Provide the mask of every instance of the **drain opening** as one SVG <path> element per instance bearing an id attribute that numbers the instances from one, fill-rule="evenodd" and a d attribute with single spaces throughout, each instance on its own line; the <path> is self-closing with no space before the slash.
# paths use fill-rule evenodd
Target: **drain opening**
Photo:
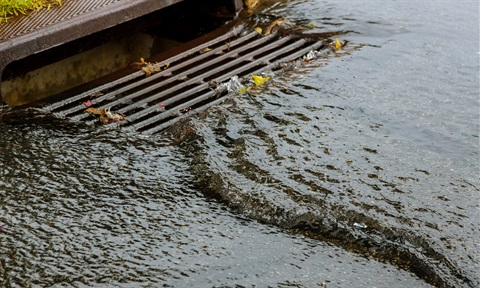
<path id="1" fill-rule="evenodd" d="M 176 3 L 162 9 L 83 37 L 58 46 L 54 45 L 42 51 L 34 51 L 28 56 L 11 62 L 0 68 L 1 81 L 0 88 L 0 99 L 12 107 L 22 106 L 47 97 L 61 93 L 115 72 L 142 58 L 148 59 L 152 56 L 171 49 L 220 27 L 235 17 L 235 8 L 231 0 L 212 0 L 208 5 L 192 0 L 176 0 L 171 2 Z M 61 11 L 67 13 L 70 3 Z M 113 6 L 122 4 L 110 4 Z"/>
<path id="2" fill-rule="evenodd" d="M 157 133 L 185 117 L 195 114 L 236 95 L 237 91 L 228 90 L 225 83 L 234 77 L 246 78 L 253 74 L 257 75 L 267 71 L 274 71 L 280 69 L 314 50 L 319 54 L 330 51 L 327 45 L 316 37 L 295 33 L 275 33 L 268 35 L 261 35 L 246 24 L 232 24 L 222 28 L 222 32 L 215 31 L 197 43 L 186 43 L 177 54 L 162 53 L 151 58 L 152 64 L 143 63 L 154 71 L 150 74 L 137 67 L 137 70 L 126 70 L 125 74 L 112 80 L 108 78 L 91 87 L 77 89 L 75 93 L 64 94 L 61 100 L 48 103 L 43 109 L 58 116 L 91 124 L 98 122 L 98 115 L 86 113 L 86 109 L 93 108 L 97 111 L 104 109 L 123 115 L 122 125 L 143 133 Z"/>

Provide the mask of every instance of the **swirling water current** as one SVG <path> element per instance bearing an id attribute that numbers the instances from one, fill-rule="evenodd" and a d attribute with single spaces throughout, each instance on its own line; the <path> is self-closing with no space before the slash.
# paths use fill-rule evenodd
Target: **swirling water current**
<path id="1" fill-rule="evenodd" d="M 159 134 L 150 137 L 107 127 L 82 125 L 33 111 L 10 111 L 5 107 L 0 110 L 0 129 L 0 287 L 211 287 L 239 285 L 245 287 L 480 287 L 479 166 L 479 3 L 475 1 L 303 1 L 266 1 L 260 14 L 279 17 L 313 28 L 311 32 L 329 33 L 348 43 L 342 50 L 308 63 L 294 71 L 275 77 L 262 89 L 236 98 Z"/>

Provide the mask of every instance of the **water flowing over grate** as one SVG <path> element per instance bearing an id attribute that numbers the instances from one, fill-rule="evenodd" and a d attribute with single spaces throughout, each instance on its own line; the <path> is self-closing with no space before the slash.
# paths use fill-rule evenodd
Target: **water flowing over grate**
<path id="1" fill-rule="evenodd" d="M 331 50 L 323 41 L 299 33 L 261 35 L 255 30 L 239 25 L 216 37 L 154 64 L 149 64 L 149 69 L 157 71 L 152 73 L 139 69 L 129 74 L 47 105 L 43 109 L 57 116 L 91 124 L 98 121 L 98 117 L 84 111 L 91 106 L 100 110 L 104 108 L 124 115 L 122 125 L 144 133 L 152 134 L 163 130 L 181 119 L 200 112 L 212 106 L 219 104 L 238 93 L 221 84 L 229 81 L 232 77 L 244 79 L 250 75 L 257 75 L 263 72 L 280 69 L 312 51 L 317 55 L 326 53 Z"/>

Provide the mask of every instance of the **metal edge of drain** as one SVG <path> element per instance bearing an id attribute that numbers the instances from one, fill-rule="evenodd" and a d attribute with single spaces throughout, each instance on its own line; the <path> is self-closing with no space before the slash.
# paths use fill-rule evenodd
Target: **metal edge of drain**
<path id="1" fill-rule="evenodd" d="M 274 33 L 270 35 L 261 35 L 244 23 L 233 22 L 227 25 L 179 47 L 153 57 L 147 60 L 156 63 L 157 67 L 169 67 L 147 77 L 140 68 L 134 69 L 130 67 L 60 94 L 40 101 L 33 106 L 41 106 L 41 110 L 59 117 L 92 124 L 98 121 L 98 117 L 85 112 L 88 107 L 104 108 L 124 114 L 126 120 L 121 125 L 146 134 L 158 133 L 180 120 L 198 113 L 234 97 L 238 93 L 217 88 L 219 83 L 225 83 L 235 76 L 241 77 L 278 69 L 290 62 L 300 58 L 311 51 L 317 51 L 317 55 L 325 55 L 331 50 L 324 42 L 308 34 L 292 33 Z M 119 125 L 114 123 L 108 125 Z"/>

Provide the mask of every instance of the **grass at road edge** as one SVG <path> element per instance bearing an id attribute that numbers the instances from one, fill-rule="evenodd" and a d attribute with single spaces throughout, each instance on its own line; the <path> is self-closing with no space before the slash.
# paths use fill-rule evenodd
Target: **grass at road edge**
<path id="1" fill-rule="evenodd" d="M 32 11 L 44 9 L 50 9 L 56 5 L 62 5 L 62 0 L 0 0 L 0 23 L 6 21 L 11 18 L 17 16 L 21 15 L 25 15 Z"/>

